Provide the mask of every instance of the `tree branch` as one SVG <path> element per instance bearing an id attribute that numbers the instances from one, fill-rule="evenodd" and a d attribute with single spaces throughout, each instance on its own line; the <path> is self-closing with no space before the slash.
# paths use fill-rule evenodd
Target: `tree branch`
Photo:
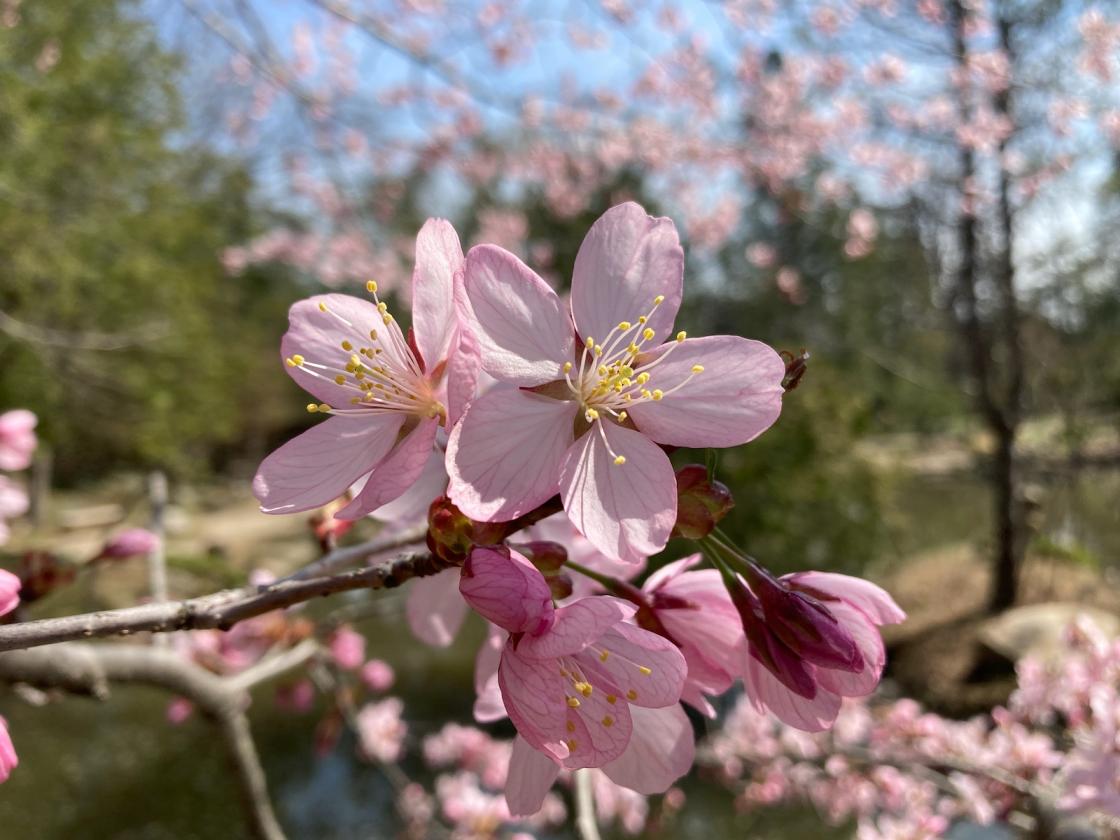
<path id="1" fill-rule="evenodd" d="M 451 566 L 446 562 L 426 553 L 403 554 L 388 563 L 333 575 L 279 581 L 268 586 L 231 589 L 195 598 L 57 618 L 42 619 L 0 626 L 0 651 L 8 651 L 93 637 L 122 636 L 138 632 L 167 632 L 196 629 L 228 629 L 239 622 L 271 611 L 339 592 L 363 589 L 377 590 L 394 588 L 414 577 L 431 576 Z M 365 557 L 383 550 L 366 546 Z M 361 554 L 353 550 L 350 555 L 356 560 Z"/>

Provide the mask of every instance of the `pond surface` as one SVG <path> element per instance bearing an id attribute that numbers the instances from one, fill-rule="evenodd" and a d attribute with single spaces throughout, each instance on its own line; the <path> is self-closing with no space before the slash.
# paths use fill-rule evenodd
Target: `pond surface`
<path id="1" fill-rule="evenodd" d="M 164 718 L 168 697 L 155 689 L 117 689 L 109 703 L 72 697 L 34 709 L 10 695 L 0 696 L 0 711 L 9 721 L 22 763 L 0 792 L 0 838 L 114 838 L 140 840 L 244 837 L 239 795 L 228 773 L 221 744 L 206 721 L 195 718 L 173 727 Z M 313 739 L 316 714 L 293 715 L 276 711 L 267 687 L 256 696 L 251 719 L 281 821 L 292 838 L 394 838 L 398 828 L 392 818 L 392 789 L 378 769 L 355 759 L 352 741 L 345 737 L 326 756 L 316 756 Z M 406 697 L 411 746 L 449 720 L 468 721 L 472 697 L 471 668 L 482 628 L 474 624 L 448 651 L 428 651 L 411 640 L 403 621 L 403 599 L 396 593 L 384 599 L 381 613 L 361 625 L 369 640 L 368 655 L 387 659 L 398 671 L 394 692 Z M 893 479 L 884 509 L 892 539 L 885 565 L 943 543 L 987 540 L 990 505 L 985 487 L 968 476 Z M 1120 473 L 1109 471 L 1037 478 L 1037 536 L 1111 570 L 1120 570 Z M 684 786 L 689 798 L 679 823 L 662 837 L 759 838 L 850 837 L 850 830 L 824 828 L 811 809 L 748 816 L 736 815 L 729 794 L 694 779 Z"/>

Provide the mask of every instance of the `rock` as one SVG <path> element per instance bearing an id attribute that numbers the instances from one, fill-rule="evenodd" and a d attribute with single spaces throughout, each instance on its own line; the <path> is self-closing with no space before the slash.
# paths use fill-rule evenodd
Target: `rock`
<path id="1" fill-rule="evenodd" d="M 994 652 L 1014 662 L 1029 654 L 1046 659 L 1056 656 L 1061 648 L 1063 636 L 1069 626 L 1079 618 L 1090 621 L 1104 634 L 1110 637 L 1120 635 L 1120 619 L 1100 609 L 1075 603 L 1045 603 L 1010 609 L 984 622 L 978 630 L 977 636 L 980 642 Z"/>

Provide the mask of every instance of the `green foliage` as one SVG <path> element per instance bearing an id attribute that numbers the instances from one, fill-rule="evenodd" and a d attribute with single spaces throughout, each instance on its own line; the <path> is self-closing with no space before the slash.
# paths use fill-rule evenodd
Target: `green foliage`
<path id="1" fill-rule="evenodd" d="M 159 465 L 182 473 L 203 469 L 219 445 L 246 441 L 290 419 L 283 406 L 284 378 L 277 376 L 277 341 L 284 328 L 284 311 L 296 292 L 275 276 L 225 277 L 218 258 L 223 248 L 251 235 L 250 179 L 239 164 L 180 144 L 180 101 L 175 85 L 178 61 L 160 47 L 151 24 L 133 16 L 134 6 L 117 0 L 93 0 L 87 3 L 25 3 L 18 27 L 0 31 L 0 275 L 0 310 L 17 322 L 0 335 L 0 406 L 27 406 L 40 414 L 44 439 L 54 446 L 63 478 L 122 466 Z"/>

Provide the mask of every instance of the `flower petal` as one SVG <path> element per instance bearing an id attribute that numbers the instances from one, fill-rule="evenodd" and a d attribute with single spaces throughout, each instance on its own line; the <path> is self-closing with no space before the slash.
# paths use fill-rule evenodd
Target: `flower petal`
<path id="1" fill-rule="evenodd" d="M 608 422 L 596 421 L 601 424 L 603 435 L 595 425 L 568 449 L 561 469 L 560 484 L 565 509 L 575 527 L 603 553 L 613 560 L 636 563 L 663 550 L 675 522 L 677 499 L 675 478 L 670 460 L 660 448 L 641 433 Z M 625 464 L 615 464 L 615 454 L 625 457 Z M 613 453 L 606 447 L 604 435 Z"/>
<path id="2" fill-rule="evenodd" d="M 628 747 L 620 757 L 602 768 L 608 777 L 617 784 L 645 795 L 664 793 L 674 782 L 686 774 L 691 767 L 695 756 L 695 739 L 692 727 L 687 715 L 678 703 L 660 709 L 632 708 L 633 730 Z"/>
<path id="3" fill-rule="evenodd" d="M 454 298 L 455 274 L 463 270 L 464 258 L 459 239 L 452 225 L 444 219 L 427 219 L 417 236 L 414 269 L 412 280 L 412 324 L 415 341 L 427 371 L 431 371 L 447 356 L 456 325 Z"/>
<path id="4" fill-rule="evenodd" d="M 821 667 L 817 667 L 816 674 L 819 684 L 829 691 L 842 696 L 865 696 L 871 694 L 878 686 L 886 660 L 885 646 L 878 630 L 869 617 L 856 607 L 846 602 L 827 602 L 828 608 L 852 636 L 862 656 L 863 668 L 855 673 Z"/>
<path id="5" fill-rule="evenodd" d="M 514 817 L 528 817 L 538 813 L 545 797 L 556 780 L 561 767 L 554 759 L 535 749 L 523 738 L 519 736 L 514 739 L 507 776 L 505 796 L 510 815 Z"/>
<path id="6" fill-rule="evenodd" d="M 381 316 L 373 302 L 347 295 L 328 294 L 314 296 L 297 302 L 289 309 L 289 328 L 281 340 L 281 357 L 287 359 L 296 355 L 303 356 L 307 362 L 344 369 L 352 352 L 342 349 L 342 341 L 350 341 L 356 348 L 370 344 L 370 330 L 385 331 Z M 348 407 L 350 399 L 359 393 L 357 391 L 334 383 L 334 372 L 315 375 L 311 366 L 292 366 L 285 364 L 285 371 L 306 391 L 328 405 Z M 394 322 L 389 328 L 399 330 Z"/>
<path id="7" fill-rule="evenodd" d="M 0 570 L 0 616 L 7 614 L 16 608 L 20 601 L 19 593 L 23 584 L 19 577 L 5 570 Z"/>
<path id="8" fill-rule="evenodd" d="M 795 693 L 781 683 L 753 656 L 744 650 L 743 658 L 746 663 L 744 671 L 744 688 L 759 711 L 768 709 L 783 722 L 798 729 L 811 732 L 823 731 L 831 727 L 835 721 L 841 705 L 841 697 L 819 686 L 812 700 Z"/>
<path id="9" fill-rule="evenodd" d="M 440 421 L 436 418 L 421 420 L 419 425 L 405 436 L 373 470 L 360 493 L 347 505 L 335 514 L 335 519 L 348 520 L 357 519 L 400 497 L 409 490 L 422 474 L 432 451 Z"/>
<path id="10" fill-rule="evenodd" d="M 499 683 L 506 711 L 517 730 L 530 745 L 561 761 L 568 756 L 569 749 L 564 742 L 566 735 L 565 725 L 567 706 L 564 700 L 565 685 L 556 659 L 529 659 L 521 656 L 507 645 L 502 655 L 498 673 Z"/>
<path id="11" fill-rule="evenodd" d="M 656 571 L 647 578 L 642 586 L 643 591 L 650 593 L 670 582 L 686 571 L 702 561 L 702 556 L 699 552 L 667 564 Z"/>
<path id="12" fill-rule="evenodd" d="M 448 647 L 454 639 L 468 611 L 468 605 L 461 595 L 458 587 L 460 572 L 459 568 L 451 568 L 429 577 L 416 578 L 411 584 L 406 603 L 406 616 L 412 633 L 423 642 L 436 647 Z"/>
<path id="13" fill-rule="evenodd" d="M 383 536 L 400 533 L 426 524 L 428 511 L 432 501 L 444 493 L 447 485 L 447 475 L 444 464 L 444 453 L 433 446 L 419 476 L 408 490 L 392 501 L 371 512 L 369 516 L 386 525 L 377 533 Z"/>
<path id="14" fill-rule="evenodd" d="M 572 424 L 578 407 L 576 403 L 554 400 L 534 393 L 511 389 L 496 389 L 473 401 L 449 438 L 446 463 L 450 477 L 449 497 L 470 518 L 485 521 L 507 521 L 530 511 L 557 493 L 559 488 L 560 466 L 572 438 Z"/>
<path id="15" fill-rule="evenodd" d="M 396 441 L 405 416 L 398 414 L 355 416 L 334 416 L 314 426 L 270 454 L 261 464 L 253 481 L 253 490 L 265 513 L 290 513 L 308 510 L 327 504 L 342 494 L 362 475 L 369 472 L 384 458 Z"/>
<path id="16" fill-rule="evenodd" d="M 477 340 L 471 330 L 464 325 L 456 333 L 445 376 L 444 384 L 447 413 L 447 427 L 451 428 L 458 422 L 470 401 L 476 394 L 481 367 L 480 350 Z"/>
<path id="17" fill-rule="evenodd" d="M 581 651 L 615 625 L 633 616 L 636 611 L 636 606 L 612 596 L 589 596 L 557 609 L 554 622 L 548 632 L 536 637 L 524 636 L 517 645 L 519 655 L 530 658 L 551 660 L 557 657 L 573 655 Z"/>
<path id="18" fill-rule="evenodd" d="M 775 351 L 763 343 L 734 336 L 713 336 L 667 344 L 638 359 L 644 367 L 669 352 L 669 358 L 653 367 L 646 387 L 659 389 L 667 394 L 663 399 L 633 405 L 628 411 L 636 426 L 652 439 L 667 445 L 693 447 L 722 447 L 739 445 L 754 439 L 773 424 L 781 410 L 785 364 Z M 694 365 L 701 365 L 704 372 L 692 374 Z M 670 391 L 688 380 L 679 391 Z"/>
<path id="19" fill-rule="evenodd" d="M 876 625 L 901 623 L 906 618 L 906 614 L 886 591 L 869 581 L 856 577 L 834 573 L 807 571 L 788 575 L 783 578 L 798 587 L 821 593 L 829 598 L 848 602 L 864 613 Z M 833 600 L 826 600 L 826 605 L 832 608 Z"/>
<path id="20" fill-rule="evenodd" d="M 459 585 L 460 592 L 474 610 L 492 623 L 512 633 L 527 633 L 537 636 L 551 625 L 555 611 L 549 586 L 541 572 L 519 553 L 504 546 L 486 547 L 477 545 L 471 551 L 463 567 Z"/>
<path id="21" fill-rule="evenodd" d="M 562 365 L 571 359 L 574 340 L 570 321 L 559 298 L 551 288 L 513 254 L 494 245 L 480 245 L 471 249 L 466 258 L 465 286 L 481 350 L 483 368 L 499 380 L 518 385 L 531 386 L 562 379 Z"/>
<path id="22" fill-rule="evenodd" d="M 618 758 L 625 751 L 632 735 L 632 709 L 620 689 L 607 683 L 599 683 L 585 696 L 568 684 L 565 726 L 570 753 L 561 763 L 567 770 L 588 767 L 599 767 Z"/>
<path id="23" fill-rule="evenodd" d="M 503 719 L 507 716 L 498 681 L 498 671 L 502 651 L 509 635 L 494 625 L 488 625 L 488 634 L 476 656 L 474 683 L 476 692 L 473 714 L 478 723 L 488 723 Z"/>
<path id="24" fill-rule="evenodd" d="M 633 704 L 645 707 L 662 707 L 679 703 L 687 669 L 685 660 L 678 647 L 664 637 L 629 624 L 619 623 L 604 633 L 590 649 L 583 651 L 575 657 L 592 685 L 604 682 L 612 685 Z"/>
<path id="25" fill-rule="evenodd" d="M 574 267 L 571 297 L 571 311 L 580 338 L 594 337 L 600 343 L 622 321 L 636 323 L 653 308 L 655 296 L 664 295 L 664 300 L 649 319 L 647 326 L 654 330 L 654 345 L 664 340 L 671 329 L 681 302 L 684 258 L 675 226 L 670 219 L 650 217 L 637 203 L 627 202 L 611 208 L 596 221 L 581 244 Z"/>

